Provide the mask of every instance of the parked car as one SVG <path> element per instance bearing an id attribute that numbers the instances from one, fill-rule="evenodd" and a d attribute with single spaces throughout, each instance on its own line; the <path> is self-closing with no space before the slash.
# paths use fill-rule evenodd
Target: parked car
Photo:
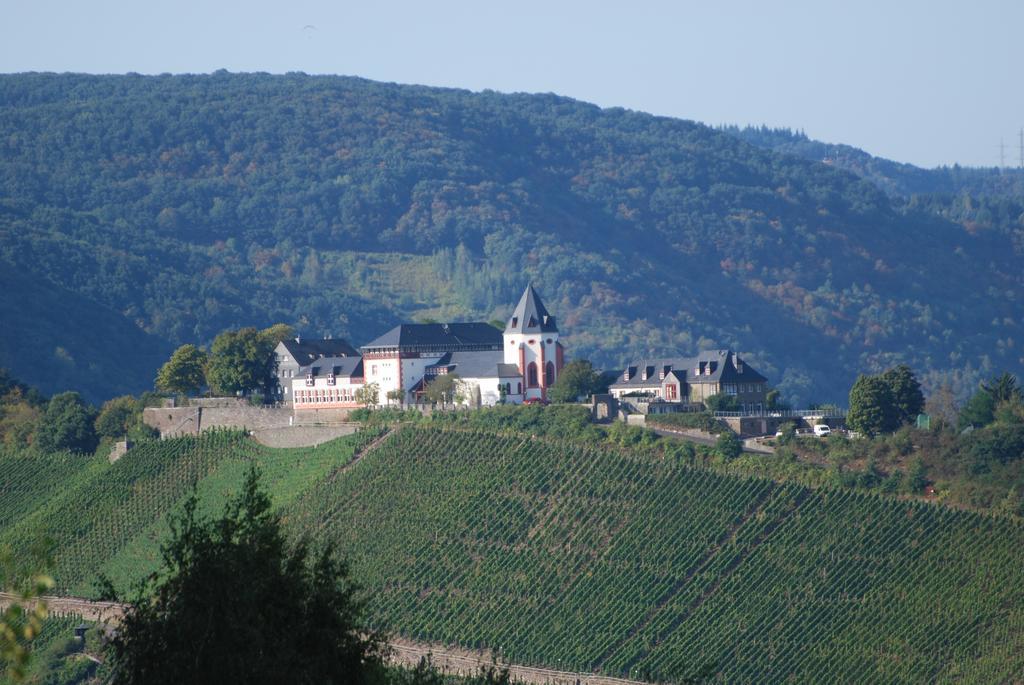
<path id="1" fill-rule="evenodd" d="M 831 434 L 831 430 L 829 426 L 824 424 L 819 424 L 814 426 L 814 435 L 821 437 L 827 436 Z"/>
<path id="2" fill-rule="evenodd" d="M 537 398 L 528 398 L 523 401 L 523 405 L 545 405 L 549 404 L 549 401 L 543 398 Z"/>

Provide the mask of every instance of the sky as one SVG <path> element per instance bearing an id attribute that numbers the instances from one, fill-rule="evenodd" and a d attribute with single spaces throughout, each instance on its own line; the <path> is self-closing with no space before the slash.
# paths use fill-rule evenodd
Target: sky
<path id="1" fill-rule="evenodd" d="M 711 124 L 750 124 L 801 129 L 814 139 L 853 145 L 879 156 L 927 167 L 954 164 L 995 167 L 1000 161 L 1000 140 L 1004 141 L 1006 165 L 1020 164 L 1019 132 L 1024 125 L 1024 1 L 790 0 L 776 3 L 726 0 L 695 2 L 517 0 L 513 2 L 372 2 L 293 0 L 264 1 L 64 0 L 5 1 L 0 24 L 0 72 L 42 71 L 104 73 L 290 72 L 352 75 L 381 81 L 509 92 L 552 92 L 609 107 L 616 106 Z"/>

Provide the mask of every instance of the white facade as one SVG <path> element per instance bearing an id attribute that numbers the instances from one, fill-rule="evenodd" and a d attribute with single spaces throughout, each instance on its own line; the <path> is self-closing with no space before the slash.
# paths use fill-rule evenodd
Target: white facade
<path id="1" fill-rule="evenodd" d="M 557 332 L 537 333 L 504 333 L 505 342 L 504 359 L 506 364 L 514 364 L 519 368 L 523 385 L 522 399 L 534 398 L 546 399 L 547 390 L 556 380 L 561 363 Z"/>

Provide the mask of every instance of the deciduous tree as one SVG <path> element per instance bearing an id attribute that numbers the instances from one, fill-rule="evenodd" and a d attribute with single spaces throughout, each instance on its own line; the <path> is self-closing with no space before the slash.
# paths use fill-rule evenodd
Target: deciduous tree
<path id="1" fill-rule="evenodd" d="M 853 430 L 869 436 L 891 431 L 898 427 L 897 415 L 890 386 L 879 376 L 860 375 L 852 387 L 849 397 L 849 410 L 846 424 Z"/>
<path id="2" fill-rule="evenodd" d="M 119 438 L 124 436 L 141 420 L 142 404 L 135 398 L 129 395 L 115 398 L 104 403 L 95 421 L 95 430 L 100 437 Z"/>
<path id="3" fill-rule="evenodd" d="M 368 408 L 376 407 L 379 403 L 379 384 L 375 382 L 373 383 L 365 384 L 357 389 L 354 394 L 356 402 Z"/>
<path id="4" fill-rule="evenodd" d="M 914 422 L 924 407 L 924 397 L 919 383 L 909 366 L 901 364 L 885 372 L 881 377 L 889 387 L 893 402 L 893 408 L 896 413 L 895 418 L 900 425 Z"/>
<path id="5" fill-rule="evenodd" d="M 208 360 L 207 354 L 193 344 L 186 344 L 179 347 L 159 370 L 155 384 L 157 389 L 163 392 L 187 395 L 197 393 L 205 383 L 205 370 Z"/>
<path id="6" fill-rule="evenodd" d="M 35 440 L 40 448 L 47 451 L 69 450 L 75 452 L 89 453 L 96 449 L 97 439 L 94 427 L 95 412 L 82 398 L 77 392 L 66 392 L 54 396 L 48 403 Z"/>
<path id="7" fill-rule="evenodd" d="M 580 397 L 586 397 L 600 391 L 601 375 L 593 367 L 589 360 L 573 360 L 564 365 L 555 382 L 548 390 L 548 397 L 553 402 L 575 402 Z"/>
<path id="8" fill-rule="evenodd" d="M 211 348 L 206 373 L 206 381 L 216 393 L 231 394 L 257 391 L 268 393 L 273 380 L 274 364 L 272 353 L 276 341 L 254 328 L 249 327 L 233 331 L 224 331 L 215 338 Z"/>

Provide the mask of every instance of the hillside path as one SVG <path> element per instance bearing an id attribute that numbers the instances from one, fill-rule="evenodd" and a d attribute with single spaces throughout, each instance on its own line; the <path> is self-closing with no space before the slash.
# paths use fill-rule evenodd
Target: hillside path
<path id="1" fill-rule="evenodd" d="M 434 665 L 446 673 L 467 675 L 474 674 L 482 667 L 493 665 L 490 652 L 465 650 L 440 644 L 417 642 L 393 636 L 387 643 L 390 649 L 389 662 L 394 665 L 415 667 L 423 656 L 431 655 Z M 642 681 L 513 664 L 500 664 L 507 667 L 514 681 L 534 685 L 643 685 Z M 72 597 L 44 596 L 50 616 L 81 616 L 84 620 L 116 624 L 123 616 L 129 605 L 115 602 L 101 602 Z M 0 612 L 18 598 L 8 593 L 0 593 Z"/>

